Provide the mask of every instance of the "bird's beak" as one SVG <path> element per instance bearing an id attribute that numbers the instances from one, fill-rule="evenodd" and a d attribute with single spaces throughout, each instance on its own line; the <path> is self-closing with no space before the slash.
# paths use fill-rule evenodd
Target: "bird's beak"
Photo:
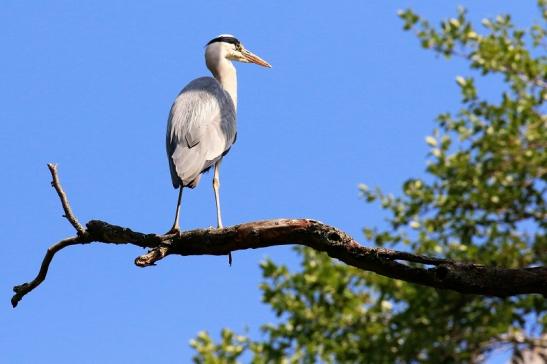
<path id="1" fill-rule="evenodd" d="M 259 65 L 264 67 L 271 68 L 272 66 L 267 62 L 258 56 L 254 54 L 246 49 L 241 49 L 241 53 L 245 61 Z"/>

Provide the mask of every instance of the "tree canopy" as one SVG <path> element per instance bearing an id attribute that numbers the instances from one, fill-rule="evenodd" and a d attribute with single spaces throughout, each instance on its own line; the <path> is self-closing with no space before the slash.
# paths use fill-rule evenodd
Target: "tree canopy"
<path id="1" fill-rule="evenodd" d="M 404 247 L 413 253 L 510 268 L 547 265 L 546 213 L 545 194 L 547 186 L 547 118 L 544 113 L 547 96 L 546 27 L 547 1 L 540 0 L 537 5 L 542 23 L 522 29 L 514 25 L 509 14 L 483 20 L 480 26 L 469 21 L 465 10 L 435 26 L 411 10 L 399 12 L 404 29 L 415 32 L 422 46 L 445 58 L 457 57 L 466 61 L 470 69 L 469 73 L 455 78 L 461 94 L 461 110 L 438 115 L 432 135 L 425 137 L 430 147 L 425 178 L 408 178 L 397 196 L 364 185 L 360 187 L 363 199 L 370 203 L 378 203 L 387 216 L 387 228 L 365 226 L 363 232 L 368 241 L 379 247 Z M 324 254 L 308 248 L 298 247 L 296 251 L 301 257 L 300 269 L 294 270 L 270 260 L 261 263 L 264 280 L 261 286 L 263 303 L 269 304 L 279 319 L 277 323 L 262 325 L 262 336 L 257 339 L 224 329 L 216 343 L 207 332 L 200 332 L 191 344 L 196 350 L 195 363 L 230 363 L 243 360 L 255 363 L 376 362 L 474 363 L 482 361 L 493 350 L 502 346 L 512 348 L 515 359 L 526 347 L 540 345 L 545 334 L 547 301 L 537 294 L 503 298 L 466 295 L 412 284 L 362 271 L 334 261 Z M 500 82 L 500 95 L 496 98 L 482 96 L 476 78 L 484 82 Z"/>

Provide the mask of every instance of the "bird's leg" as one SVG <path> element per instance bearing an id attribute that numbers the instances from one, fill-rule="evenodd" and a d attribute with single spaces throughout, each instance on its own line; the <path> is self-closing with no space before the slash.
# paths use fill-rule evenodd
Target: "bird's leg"
<path id="1" fill-rule="evenodd" d="M 223 228 L 221 213 L 219 193 L 220 182 L 219 179 L 219 170 L 221 162 L 221 160 L 219 160 L 219 161 L 215 163 L 213 181 L 213 187 L 215 195 L 215 199 L 217 216 L 217 226 L 219 229 Z M 230 267 L 232 263 L 232 256 L 230 251 L 228 254 L 228 260 Z"/>
<path id="2" fill-rule="evenodd" d="M 219 228 L 223 228 L 221 213 L 219 194 L 220 181 L 219 180 L 219 170 L 221 161 L 219 159 L 219 161 L 215 163 L 213 181 L 213 187 L 215 195 L 215 199 L 217 216 L 217 227 Z"/>
<path id="3" fill-rule="evenodd" d="M 175 218 L 173 225 L 170 230 L 166 233 L 166 235 L 171 234 L 180 234 L 179 218 L 180 212 L 181 199 L 182 197 L 183 186 L 181 185 L 179 189 Z"/>

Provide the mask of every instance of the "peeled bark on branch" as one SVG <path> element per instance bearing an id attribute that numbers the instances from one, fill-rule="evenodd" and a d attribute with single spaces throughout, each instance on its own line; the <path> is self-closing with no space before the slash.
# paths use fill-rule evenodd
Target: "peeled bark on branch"
<path id="1" fill-rule="evenodd" d="M 27 294 L 44 281 L 53 256 L 59 251 L 71 245 L 93 243 L 120 244 L 129 244 L 150 249 L 147 253 L 136 258 L 135 265 L 142 267 L 150 266 L 169 255 L 224 255 L 237 250 L 262 248 L 277 245 L 300 244 L 325 253 L 349 265 L 388 277 L 435 288 L 452 290 L 465 294 L 474 294 L 503 297 L 525 294 L 540 294 L 547 298 L 547 267 L 529 267 L 514 269 L 486 266 L 412 254 L 384 248 L 369 248 L 361 245 L 345 233 L 331 226 L 309 219 L 280 219 L 252 222 L 221 229 L 198 229 L 176 234 L 165 235 L 145 234 L 97 220 L 89 221 L 84 229 L 71 211 L 68 201 L 59 181 L 55 165 L 49 164 L 49 168 L 53 178 L 52 184 L 58 193 L 67 218 L 77 231 L 77 235 L 60 241 L 49 248 L 44 258 L 39 272 L 35 279 L 30 282 L 14 287 L 15 294 L 11 300 L 13 307 Z M 402 262 L 415 264 L 409 265 Z"/>

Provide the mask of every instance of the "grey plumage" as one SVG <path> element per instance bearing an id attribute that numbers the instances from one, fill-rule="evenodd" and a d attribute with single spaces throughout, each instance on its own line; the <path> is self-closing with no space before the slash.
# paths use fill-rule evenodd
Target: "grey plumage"
<path id="1" fill-rule="evenodd" d="M 190 82 L 180 93 L 172 105 L 168 120 L 166 139 L 166 147 L 173 186 L 176 188 L 180 186 L 193 188 L 198 184 L 201 173 L 209 169 L 228 152 L 236 137 L 236 111 L 232 99 L 222 86 L 215 78 L 207 77 L 201 77 Z"/>
<path id="2" fill-rule="evenodd" d="M 264 67 L 272 67 L 269 63 L 249 51 L 232 35 L 223 34 L 215 38 L 207 44 L 205 51 L 205 59 L 207 67 L 215 77 L 201 77 L 190 82 L 180 93 L 173 104 L 169 115 L 166 136 L 166 149 L 173 186 L 179 190 L 173 226 L 167 234 L 180 233 L 179 219 L 182 194 L 184 187 L 195 188 L 199 182 L 201 174 L 214 166 L 213 184 L 217 216 L 217 227 L 223 228 L 219 194 L 220 182 L 219 171 L 222 158 L 230 149 L 236 138 L 237 81 L 236 70 L 231 61 L 257 64 Z M 228 260 L 231 262 L 231 253 Z"/>

